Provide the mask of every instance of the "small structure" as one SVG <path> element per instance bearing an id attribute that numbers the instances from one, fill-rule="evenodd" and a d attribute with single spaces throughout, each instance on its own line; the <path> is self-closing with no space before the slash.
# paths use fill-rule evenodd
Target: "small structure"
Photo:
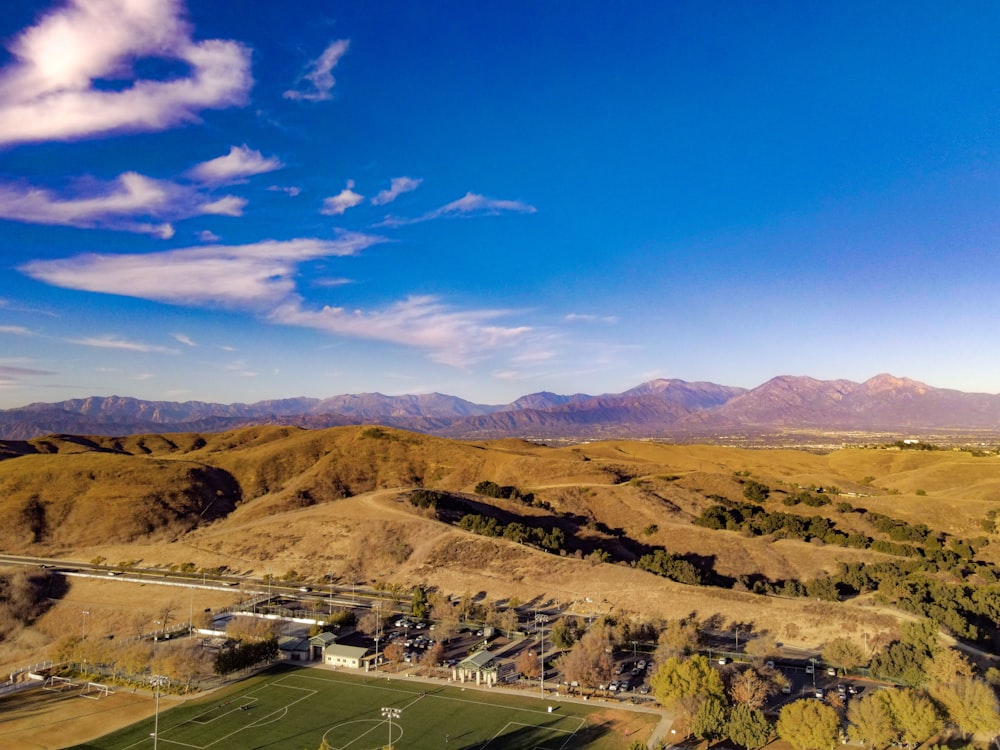
<path id="1" fill-rule="evenodd" d="M 485 684 L 489 686 L 495 685 L 497 681 L 497 669 L 496 654 L 487 650 L 481 650 L 460 662 L 453 670 L 453 678 L 463 683 L 474 678 L 477 685 Z"/>
<path id="2" fill-rule="evenodd" d="M 334 644 L 337 640 L 337 635 L 330 632 L 322 632 L 308 639 L 309 647 L 309 660 L 318 660 L 323 658 L 324 652 L 327 646 Z"/>
<path id="3" fill-rule="evenodd" d="M 311 655 L 309 639 L 299 637 L 283 636 L 278 639 L 278 647 L 281 658 L 286 660 L 295 661 L 308 661 Z"/>
<path id="4" fill-rule="evenodd" d="M 356 669 L 360 668 L 362 660 L 368 650 L 366 647 L 357 647 L 341 645 L 334 643 L 327 646 L 323 649 L 323 660 L 325 665 L 339 667 L 346 667 Z"/>

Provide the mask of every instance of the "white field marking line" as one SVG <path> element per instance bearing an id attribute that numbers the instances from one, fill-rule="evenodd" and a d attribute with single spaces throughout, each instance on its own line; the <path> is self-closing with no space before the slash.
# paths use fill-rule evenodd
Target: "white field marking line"
<path id="1" fill-rule="evenodd" d="M 238 728 L 227 734 L 220 737 L 206 745 L 201 746 L 163 738 L 164 730 L 160 732 L 159 739 L 164 742 L 200 750 L 206 750 L 216 744 L 228 739 L 245 730 L 283 719 L 287 714 L 290 707 L 315 695 L 319 691 L 282 685 L 275 681 L 266 684 L 244 695 L 248 698 L 254 694 L 268 687 L 275 686 L 293 690 L 298 690 L 307 694 L 264 716 L 257 720 Z M 174 729 L 188 722 L 183 722 L 169 729 Z M 232 700 L 240 700 L 236 698 Z"/>
<path id="2" fill-rule="evenodd" d="M 323 736 L 324 741 L 326 741 L 326 737 L 329 732 L 340 727 L 353 723 L 374 723 L 374 726 L 351 740 L 345 745 L 334 748 L 331 746 L 332 750 L 346 750 L 356 743 L 362 740 L 370 734 L 380 729 L 387 724 L 386 720 L 356 720 L 332 726 Z M 403 736 L 403 729 L 397 724 L 393 724 L 394 728 L 398 729 L 399 733 L 394 738 L 390 736 L 390 742 L 395 743 Z"/>
<path id="3" fill-rule="evenodd" d="M 525 727 L 532 728 L 541 732 L 552 732 L 552 733 L 569 735 L 558 748 L 565 748 L 568 743 L 586 722 L 580 719 L 581 723 L 577 729 L 572 731 L 514 721 L 509 721 L 479 748 L 479 750 L 485 750 L 491 746 L 493 742 L 506 733 L 510 727 Z M 534 746 L 534 750 L 553 750 L 550 747 L 538 746 Z M 561 717 L 567 719 L 571 717 Z"/>
<path id="4" fill-rule="evenodd" d="M 209 720 L 202 720 L 203 716 L 213 713 L 226 706 L 218 706 L 211 710 L 188 720 L 187 722 L 206 726 L 225 717 L 230 715 L 241 707 L 238 705 L 231 709 L 226 710 L 219 713 Z M 258 698 L 252 698 L 253 701 L 258 701 Z M 251 694 L 247 694 L 248 700 Z"/>

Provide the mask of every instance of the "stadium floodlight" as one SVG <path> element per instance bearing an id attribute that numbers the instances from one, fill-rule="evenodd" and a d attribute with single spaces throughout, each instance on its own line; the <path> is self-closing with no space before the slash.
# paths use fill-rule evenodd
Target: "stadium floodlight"
<path id="1" fill-rule="evenodd" d="M 158 715 L 160 690 L 162 686 L 168 684 L 169 678 L 165 675 L 160 675 L 154 674 L 149 677 L 150 684 L 155 687 L 155 700 L 154 725 L 153 740 L 154 738 L 154 750 L 156 750 L 158 743 Z"/>
<path id="2" fill-rule="evenodd" d="M 394 718 L 398 722 L 401 716 L 401 709 L 392 707 L 381 707 L 381 715 L 388 720 L 389 728 L 389 741 L 388 748 L 392 750 L 393 746 L 392 733 L 392 723 Z"/>

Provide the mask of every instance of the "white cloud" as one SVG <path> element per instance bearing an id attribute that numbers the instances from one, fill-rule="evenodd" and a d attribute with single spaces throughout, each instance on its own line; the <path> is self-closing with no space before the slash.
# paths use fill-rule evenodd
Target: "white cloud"
<path id="1" fill-rule="evenodd" d="M 60 198 L 41 188 L 0 184 L 0 217 L 29 223 L 63 225 L 81 227 L 103 227 L 151 234 L 165 238 L 173 236 L 173 227 L 166 223 L 156 224 L 134 221 L 125 217 L 140 216 L 155 217 L 168 211 L 174 199 L 183 191 L 171 183 L 158 181 L 133 172 L 121 174 L 114 182 L 104 185 L 88 185 L 86 196 L 77 198 Z"/>
<path id="2" fill-rule="evenodd" d="M 16 335 L 23 336 L 32 336 L 36 335 L 34 332 L 27 328 L 22 326 L 8 325 L 0 325 L 0 334 Z"/>
<path id="3" fill-rule="evenodd" d="M 113 349 L 147 353 L 158 353 L 177 354 L 176 350 L 166 347 L 128 340 L 110 334 L 108 335 L 75 339 L 65 339 L 69 343 L 98 348 Z"/>
<path id="4" fill-rule="evenodd" d="M 434 361 L 455 366 L 467 366 L 483 359 L 490 351 L 515 344 L 532 330 L 527 327 L 506 327 L 490 325 L 488 321 L 506 314 L 504 310 L 451 310 L 431 296 L 411 296 L 384 309 L 367 312 L 328 306 L 318 310 L 303 310 L 298 299 L 293 299 L 275 309 L 269 318 L 275 322 L 312 328 L 357 338 L 385 341 L 428 349 Z"/>
<path id="5" fill-rule="evenodd" d="M 179 333 L 175 333 L 171 335 L 179 342 L 187 346 L 192 347 L 197 347 L 197 345 L 191 338 L 184 334 Z"/>
<path id="6" fill-rule="evenodd" d="M 60 260 L 37 260 L 22 265 L 19 270 L 36 280 L 66 288 L 136 297 L 174 304 L 249 310 L 276 324 L 311 328 L 349 337 L 389 342 L 425 349 L 434 360 L 458 367 L 486 359 L 494 350 L 522 346 L 533 330 L 526 326 L 508 327 L 493 322 L 511 311 L 501 310 L 453 310 L 432 296 L 412 296 L 379 310 L 349 310 L 333 306 L 307 310 L 295 286 L 299 263 L 321 258 L 353 256 L 383 239 L 370 235 L 346 234 L 336 240 L 303 239 L 286 241 L 268 241 L 242 246 L 208 246 L 133 255 L 86 254 Z M 127 342 L 110 337 L 77 341 L 88 345 L 127 348 Z"/>
<path id="7" fill-rule="evenodd" d="M 396 178 L 392 178 L 390 188 L 379 192 L 370 202 L 374 205 L 385 205 L 395 200 L 399 195 L 416 190 L 422 182 L 422 179 L 417 179 L 406 177 L 400 177 Z"/>
<path id="8" fill-rule="evenodd" d="M 341 191 L 338 195 L 326 198 L 321 209 L 321 213 L 325 215 L 343 215 L 348 208 L 354 207 L 363 202 L 364 198 L 363 196 L 353 191 L 354 184 L 354 180 L 349 180 L 345 189 Z"/>
<path id="9" fill-rule="evenodd" d="M 495 215 L 506 212 L 527 213 L 535 213 L 537 209 L 529 204 L 514 200 L 502 200 L 489 198 L 472 192 L 467 192 L 465 196 L 431 212 L 430 217 L 435 218 L 442 216 L 475 215 Z"/>
<path id="10" fill-rule="evenodd" d="M 298 262 L 319 258 L 355 255 L 365 248 L 381 240 L 377 237 L 362 235 L 346 235 L 336 240 L 301 239 L 285 241 L 269 240 L 242 246 L 217 245 L 179 249 L 155 253 L 124 255 L 86 254 L 64 259 L 32 261 L 21 266 L 20 270 L 33 278 L 59 287 L 142 298 L 177 304 L 253 308 L 275 304 L 287 298 L 294 290 L 294 278 Z"/>
<path id="11" fill-rule="evenodd" d="M 228 154 L 199 164 L 189 171 L 190 176 L 200 181 L 210 183 L 225 183 L 239 181 L 250 176 L 274 171 L 280 169 L 284 166 L 280 160 L 274 157 L 265 158 L 260 151 L 253 150 L 244 145 L 239 147 L 233 146 Z"/>
<path id="12" fill-rule="evenodd" d="M 229 195 L 211 201 L 193 188 L 166 180 L 158 180 L 133 172 L 126 172 L 110 183 L 99 183 L 93 180 L 80 181 L 71 195 L 58 195 L 49 190 L 22 184 L 0 184 L 0 218 L 30 223 L 119 230 L 148 234 L 167 239 L 175 235 L 171 221 L 207 214 L 215 215 L 240 216 L 247 203 L 245 198 Z"/>
<path id="13" fill-rule="evenodd" d="M 196 236 L 201 242 L 206 243 L 212 243 L 217 242 L 221 239 L 218 235 L 213 232 L 209 230 L 203 230 L 198 232 Z"/>
<path id="14" fill-rule="evenodd" d="M 442 218 L 461 216 L 479 216 L 483 215 L 492 216 L 510 212 L 532 214 L 538 211 L 535 207 L 520 201 L 495 199 L 471 192 L 467 192 L 465 196 L 416 218 L 402 218 L 389 216 L 375 226 L 402 226 Z"/>
<path id="15" fill-rule="evenodd" d="M 577 313 L 568 313 L 564 319 L 568 322 L 591 322 L 614 323 L 618 322 L 618 316 L 603 316 L 591 314 Z"/>
<path id="16" fill-rule="evenodd" d="M 252 83 L 249 50 L 237 42 L 221 40 L 194 41 L 179 0 L 71 0 L 64 6 L 48 14 L 14 39 L 8 47 L 15 61 L 0 71 L 0 143 L 72 139 L 112 132 L 161 130 L 182 122 L 196 121 L 199 110 L 243 104 Z M 162 80 L 134 78 L 132 63 L 147 56 L 183 63 L 190 69 L 188 75 Z M 99 89 L 93 84 L 100 79 L 127 83 L 116 90 Z"/>
<path id="17" fill-rule="evenodd" d="M 198 206 L 197 213 L 203 214 L 220 215 L 235 217 L 242 216 L 243 210 L 248 202 L 245 198 L 229 195 L 213 201 L 205 203 Z"/>
<path id="18" fill-rule="evenodd" d="M 308 90 L 304 91 L 294 89 L 284 92 L 284 97 L 293 100 L 316 101 L 323 101 L 331 98 L 331 92 L 335 84 L 335 79 L 332 74 L 333 69 L 338 63 L 340 59 L 348 50 L 350 44 L 349 40 L 338 40 L 331 43 L 317 59 L 311 63 L 309 70 L 304 76 L 309 85 Z"/>
<path id="19" fill-rule="evenodd" d="M 301 193 L 301 188 L 294 186 L 284 186 L 272 185 L 267 188 L 267 190 L 277 192 L 283 192 L 291 197 L 295 197 Z"/>

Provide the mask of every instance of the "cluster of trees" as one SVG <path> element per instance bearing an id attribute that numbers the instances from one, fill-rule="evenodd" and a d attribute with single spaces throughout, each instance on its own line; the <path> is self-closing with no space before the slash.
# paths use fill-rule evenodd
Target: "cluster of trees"
<path id="1" fill-rule="evenodd" d="M 830 544 L 863 548 L 869 546 L 871 541 L 868 537 L 858 534 L 849 535 L 839 530 L 831 520 L 818 515 L 810 516 L 768 511 L 760 505 L 747 502 L 735 502 L 719 496 L 712 496 L 717 502 L 709 506 L 692 522 L 696 525 L 715 530 L 735 530 L 757 535 L 769 534 L 781 538 L 799 539 L 806 541 L 816 538 Z"/>
<path id="2" fill-rule="evenodd" d="M 820 507 L 831 504 L 830 498 L 826 495 L 822 493 L 816 494 L 806 491 L 787 495 L 782 501 L 783 505 L 791 507 L 802 504 L 812 507 Z"/>
<path id="3" fill-rule="evenodd" d="M 642 555 L 635 563 L 635 567 L 678 582 L 693 585 L 699 585 L 703 583 L 702 573 L 694 564 L 680 556 L 669 553 L 664 548 L 657 548 L 651 553 Z"/>
<path id="4" fill-rule="evenodd" d="M 279 653 L 277 640 L 273 635 L 265 639 L 254 641 L 247 640 L 238 642 L 227 648 L 220 649 L 213 662 L 213 669 L 217 675 L 223 676 L 238 671 L 250 668 L 262 663 L 272 661 L 277 658 Z"/>
<path id="5" fill-rule="evenodd" d="M 677 717 L 675 724 L 701 739 L 717 740 L 726 738 L 749 750 L 757 750 L 767 744 L 772 737 L 773 727 L 762 711 L 767 698 L 778 690 L 777 684 L 750 667 L 729 671 L 724 681 L 722 672 L 714 667 L 705 656 L 696 655 L 685 658 L 678 656 L 668 658 L 660 664 L 650 682 L 654 695 L 661 704 L 674 711 Z"/>
<path id="6" fill-rule="evenodd" d="M 529 527 L 519 522 L 512 522 L 508 524 L 503 524 L 493 517 L 470 513 L 463 516 L 458 525 L 468 531 L 486 536 L 505 538 L 515 542 L 522 543 L 534 544 L 552 552 L 559 552 L 563 550 L 566 542 L 565 534 L 558 526 L 547 530 L 541 527 Z"/>

